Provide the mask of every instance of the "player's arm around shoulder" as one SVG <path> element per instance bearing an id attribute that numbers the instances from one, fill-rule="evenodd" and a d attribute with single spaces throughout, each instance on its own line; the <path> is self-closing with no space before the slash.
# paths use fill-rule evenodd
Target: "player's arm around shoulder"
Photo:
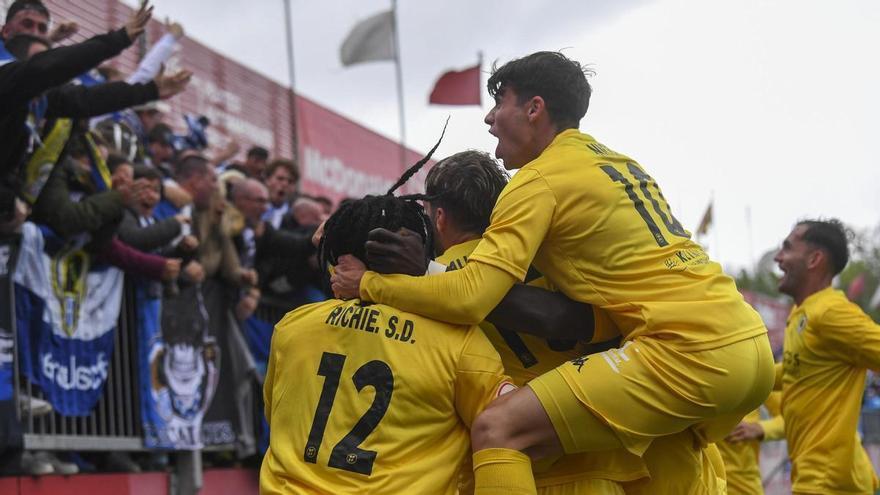
<path id="1" fill-rule="evenodd" d="M 489 340 L 478 326 L 470 326 L 467 331 L 456 368 L 455 377 L 455 396 L 454 400 L 456 411 L 469 429 L 475 418 L 494 399 L 516 388 L 511 378 L 506 375 L 499 355 Z"/>

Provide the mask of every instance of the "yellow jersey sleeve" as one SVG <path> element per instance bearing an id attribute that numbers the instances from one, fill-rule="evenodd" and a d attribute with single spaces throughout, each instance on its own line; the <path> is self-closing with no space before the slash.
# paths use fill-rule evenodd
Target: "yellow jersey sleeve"
<path id="1" fill-rule="evenodd" d="M 777 362 L 774 366 L 775 378 L 773 390 L 776 391 L 781 391 L 783 387 L 783 382 L 784 368 L 782 362 Z"/>
<path id="2" fill-rule="evenodd" d="M 556 201 L 553 193 L 540 175 L 532 170 L 520 170 L 501 193 L 492 212 L 490 225 L 483 235 L 483 239 L 471 254 L 470 259 L 494 266 L 523 281 L 535 255 L 541 245 L 550 226 L 556 209 Z"/>
<path id="3" fill-rule="evenodd" d="M 510 378 L 506 376 L 498 353 L 480 329 L 475 327 L 470 330 L 455 373 L 455 409 L 469 429 L 478 414 L 493 400 L 497 398 L 503 386 L 509 383 L 511 391 L 514 388 Z"/>
<path id="4" fill-rule="evenodd" d="M 837 304 L 829 305 L 820 317 L 820 321 L 817 325 L 817 336 L 828 350 L 843 361 L 858 367 L 876 370 L 880 369 L 880 326 L 876 323 L 858 306 L 852 302 L 839 300 Z"/>
<path id="5" fill-rule="evenodd" d="M 784 421 L 781 410 L 781 406 L 782 392 L 778 391 L 773 391 L 763 405 L 764 406 L 770 418 L 759 421 L 764 431 L 764 441 L 773 441 L 785 439 L 784 425 Z"/>

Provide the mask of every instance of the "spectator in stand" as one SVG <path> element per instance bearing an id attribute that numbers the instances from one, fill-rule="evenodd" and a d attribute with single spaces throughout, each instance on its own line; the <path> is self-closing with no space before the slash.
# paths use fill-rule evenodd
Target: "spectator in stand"
<path id="1" fill-rule="evenodd" d="M 334 211 L 334 205 L 331 199 L 325 196 L 316 196 L 313 198 L 316 202 L 320 203 L 323 208 L 324 213 L 328 218 Z"/>
<path id="2" fill-rule="evenodd" d="M 79 26 L 74 22 L 61 22 L 49 33 L 50 12 L 40 0 L 15 0 L 7 11 L 5 23 L 0 31 L 0 65 L 3 61 L 13 59 L 12 55 L 5 50 L 5 41 L 19 34 L 27 34 L 45 39 L 52 43 L 57 43 L 69 37 L 77 32 Z"/>
<path id="3" fill-rule="evenodd" d="M 283 259 L 273 259 L 264 264 L 260 264 L 259 274 L 264 275 L 263 293 L 266 298 L 288 311 L 301 305 L 325 300 L 328 296 L 322 290 L 324 274 L 319 268 L 314 253 L 307 251 L 297 251 L 301 254 L 287 256 Z M 327 217 L 321 204 L 306 196 L 298 196 L 291 202 L 290 211 L 282 220 L 280 231 L 292 233 L 297 236 L 311 238 L 317 228 Z"/>
<path id="4" fill-rule="evenodd" d="M 244 225 L 233 237 L 243 266 L 257 269 L 259 273 L 269 277 L 275 271 L 283 268 L 291 260 L 304 259 L 314 254 L 314 247 L 311 242 L 312 230 L 295 231 L 279 230 L 263 219 L 269 201 L 269 191 L 267 186 L 253 179 L 245 179 L 236 182 L 231 192 L 233 205 L 244 219 Z M 253 313 L 259 300 L 260 292 L 255 290 L 241 296 L 244 304 L 237 313 L 240 320 L 244 320 Z"/>
<path id="5" fill-rule="evenodd" d="M 269 202 L 267 210 L 262 218 L 276 229 L 281 228 L 281 223 L 285 215 L 289 212 L 290 206 L 288 200 L 294 194 L 299 178 L 299 172 L 294 161 L 285 159 L 275 159 L 267 166 L 265 183 L 269 192 Z"/>
<path id="6" fill-rule="evenodd" d="M 191 154 L 183 157 L 178 164 L 176 180 L 179 185 L 193 200 L 191 204 L 184 207 L 180 212 L 192 219 L 192 230 L 199 242 L 198 251 L 198 259 L 203 267 L 206 278 L 220 274 L 225 281 L 237 286 L 254 286 L 258 283 L 255 270 L 242 268 L 234 245 L 230 236 L 221 229 L 223 201 L 219 196 L 216 173 L 205 156 L 195 154 Z"/>
<path id="7" fill-rule="evenodd" d="M 8 41 L 7 50 L 17 49 L 20 59 L 0 66 L 0 135 L 5 136 L 0 148 L 0 178 L 5 184 L 6 193 L 1 195 L 0 210 L 8 210 L 12 207 L 8 197 L 19 189 L 15 179 L 26 155 L 31 153 L 40 142 L 40 129 L 45 119 L 56 117 L 86 118 L 158 98 L 168 98 L 184 89 L 192 75 L 185 71 L 169 77 L 160 76 L 146 85 L 130 85 L 123 83 L 113 83 L 87 88 L 76 86 L 57 87 L 98 64 L 102 60 L 116 55 L 141 34 L 153 10 L 145 3 L 132 17 L 124 29 L 98 36 L 79 44 L 50 50 L 47 41 L 23 34 Z M 20 38 L 22 43 L 16 43 L 16 38 Z"/>
<path id="8" fill-rule="evenodd" d="M 155 169 L 140 165 L 134 168 L 134 179 L 146 182 L 146 190 L 136 203 L 126 209 L 118 231 L 119 238 L 137 249 L 175 258 L 193 258 L 199 242 L 192 234 L 181 235 L 183 227 L 190 225 L 190 219 L 182 214 L 160 220 L 154 218 L 153 211 L 161 195 L 161 176 Z M 189 259 L 182 270 L 181 277 L 185 282 L 194 283 L 202 282 L 204 276 L 203 269 L 197 260 Z"/>
<path id="9" fill-rule="evenodd" d="M 268 150 L 259 146 L 254 146 L 247 151 L 245 163 L 241 164 L 233 164 L 226 167 L 220 171 L 220 181 L 225 187 L 232 181 L 244 178 L 249 178 L 261 180 L 263 176 L 269 156 Z"/>
<path id="10" fill-rule="evenodd" d="M 163 123 L 158 123 L 153 126 L 148 135 L 147 156 L 147 164 L 157 169 L 166 179 L 174 176 L 174 172 L 172 164 L 175 157 L 175 151 L 173 145 L 173 130 L 167 125 Z"/>
<path id="11" fill-rule="evenodd" d="M 103 160 L 94 147 L 89 147 L 89 142 L 83 134 L 72 139 L 68 146 L 68 157 L 53 170 L 34 207 L 32 221 L 46 225 L 63 238 L 68 239 L 85 234 L 90 235 L 89 250 L 105 260 L 129 273 L 153 279 L 171 280 L 178 276 L 180 269 L 180 260 L 148 255 L 129 246 L 115 237 L 124 207 L 140 201 L 145 191 L 145 183 L 132 181 L 124 163 L 116 165 L 116 182 L 113 189 L 100 191 L 92 176 L 92 161 Z"/>

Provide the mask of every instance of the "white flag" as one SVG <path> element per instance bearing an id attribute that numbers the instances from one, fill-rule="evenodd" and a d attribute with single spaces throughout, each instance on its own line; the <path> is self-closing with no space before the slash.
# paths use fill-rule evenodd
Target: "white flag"
<path id="1" fill-rule="evenodd" d="M 394 39 L 394 12 L 390 10 L 374 15 L 356 24 L 348 35 L 340 48 L 340 60 L 344 66 L 373 61 L 395 60 Z"/>
<path id="2" fill-rule="evenodd" d="M 878 286 L 878 287 L 871 299 L 869 306 L 871 309 L 875 308 L 880 307 L 880 286 Z"/>

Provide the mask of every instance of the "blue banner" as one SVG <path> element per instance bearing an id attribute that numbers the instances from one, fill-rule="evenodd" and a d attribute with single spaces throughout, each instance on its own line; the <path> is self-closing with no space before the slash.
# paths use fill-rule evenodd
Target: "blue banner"
<path id="1" fill-rule="evenodd" d="M 0 401 L 13 400 L 13 387 L 14 345 L 12 325 L 12 314 L 10 306 L 11 296 L 11 274 L 15 264 L 16 239 L 11 237 L 0 238 Z"/>
<path id="2" fill-rule="evenodd" d="M 22 232 L 21 250 L 14 275 L 15 291 L 15 314 L 18 336 L 20 368 L 24 375 L 45 394 L 46 398 L 59 413 L 70 416 L 87 416 L 101 397 L 108 374 L 113 350 L 114 336 L 121 305 L 123 282 L 122 272 L 114 267 L 94 264 L 91 256 L 76 244 L 54 242 L 50 233 L 30 223 L 25 223 Z"/>
<path id="3" fill-rule="evenodd" d="M 208 320 L 199 286 L 183 288 L 175 298 L 163 300 L 149 290 L 145 283 L 136 288 L 140 374 L 141 406 L 145 447 L 159 449 L 191 450 L 203 448 L 204 443 L 203 422 L 206 410 L 210 407 L 219 380 L 220 350 L 208 332 Z"/>

